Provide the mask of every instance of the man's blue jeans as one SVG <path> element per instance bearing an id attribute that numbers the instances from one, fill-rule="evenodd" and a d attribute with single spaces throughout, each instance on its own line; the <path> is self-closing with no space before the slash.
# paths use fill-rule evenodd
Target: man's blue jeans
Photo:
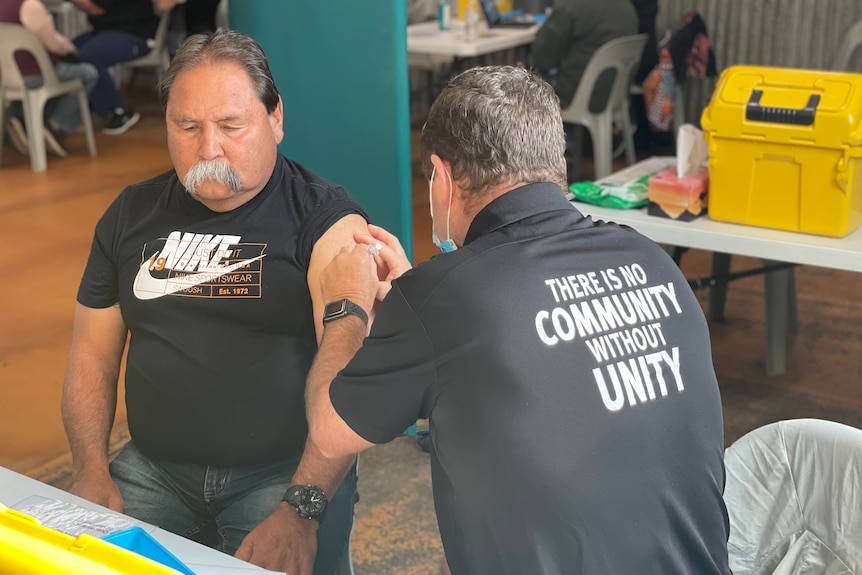
<path id="1" fill-rule="evenodd" d="M 233 555 L 247 534 L 274 511 L 283 497 L 299 462 L 297 459 L 260 466 L 219 468 L 194 464 L 178 464 L 150 459 L 129 442 L 110 464 L 110 471 L 124 498 L 124 513 L 135 518 Z M 330 501 L 326 516 L 318 531 L 318 550 L 314 568 L 314 575 L 328 575 L 335 573 L 349 551 L 349 540 L 353 522 L 353 508 L 357 498 L 355 465 Z"/>

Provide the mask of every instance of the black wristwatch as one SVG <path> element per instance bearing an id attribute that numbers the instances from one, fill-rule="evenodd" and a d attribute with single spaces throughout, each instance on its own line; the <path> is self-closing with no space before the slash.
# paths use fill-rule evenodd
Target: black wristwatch
<path id="1" fill-rule="evenodd" d="M 288 488 L 283 500 L 295 508 L 300 517 L 307 519 L 314 519 L 319 522 L 322 521 L 328 506 L 328 501 L 323 490 L 317 486 L 311 485 L 293 485 Z"/>
<path id="2" fill-rule="evenodd" d="M 326 304 L 322 320 L 325 323 L 349 315 L 353 315 L 361 318 L 366 325 L 368 324 L 368 316 L 362 307 L 347 299 L 342 299 Z"/>

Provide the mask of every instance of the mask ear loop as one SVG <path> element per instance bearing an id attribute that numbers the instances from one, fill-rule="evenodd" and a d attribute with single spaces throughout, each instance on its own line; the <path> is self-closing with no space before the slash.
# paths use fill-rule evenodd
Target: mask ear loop
<path id="1" fill-rule="evenodd" d="M 433 184 L 434 178 L 436 174 L 436 166 L 432 166 L 432 172 L 429 179 L 429 211 L 433 220 L 433 204 L 432 206 L 433 198 Z M 432 229 L 433 227 L 433 222 L 432 223 Z"/>
<path id="2" fill-rule="evenodd" d="M 449 182 L 450 192 L 449 205 L 447 209 L 447 240 L 451 240 L 450 227 L 450 223 L 451 207 L 454 189 L 454 187 L 451 175 L 448 170 L 444 170 L 445 173 Z"/>

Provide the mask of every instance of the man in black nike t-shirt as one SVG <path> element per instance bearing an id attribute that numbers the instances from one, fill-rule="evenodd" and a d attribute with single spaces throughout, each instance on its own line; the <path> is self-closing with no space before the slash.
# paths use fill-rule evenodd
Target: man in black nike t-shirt
<path id="1" fill-rule="evenodd" d="M 366 230 L 366 214 L 346 191 L 276 152 L 283 135 L 282 103 L 262 49 L 250 38 L 234 31 L 191 36 L 175 56 L 161 88 L 173 171 L 124 189 L 100 219 L 78 293 L 73 337 L 63 395 L 63 418 L 72 451 L 74 494 L 271 569 L 304 575 L 332 573 L 346 562 L 356 494 L 355 456 L 331 460 L 305 447 L 307 432 L 304 399 L 305 379 L 317 348 L 324 303 L 317 276 L 341 247 L 354 245 L 354 233 Z M 121 360 L 128 337 L 124 395 L 131 440 L 109 464 L 108 441 L 116 407 Z"/>

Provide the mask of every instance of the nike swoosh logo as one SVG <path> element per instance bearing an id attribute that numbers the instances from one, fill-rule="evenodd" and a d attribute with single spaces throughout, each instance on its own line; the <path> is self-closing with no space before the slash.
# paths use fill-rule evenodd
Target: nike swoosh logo
<path id="1" fill-rule="evenodd" d="M 143 262 L 137 273 L 133 286 L 133 293 L 139 300 L 149 300 L 172 294 L 194 286 L 210 282 L 219 277 L 237 270 L 263 258 L 266 253 L 256 257 L 231 264 L 210 272 L 202 272 L 175 278 L 153 278 L 149 272 L 150 258 Z"/>

